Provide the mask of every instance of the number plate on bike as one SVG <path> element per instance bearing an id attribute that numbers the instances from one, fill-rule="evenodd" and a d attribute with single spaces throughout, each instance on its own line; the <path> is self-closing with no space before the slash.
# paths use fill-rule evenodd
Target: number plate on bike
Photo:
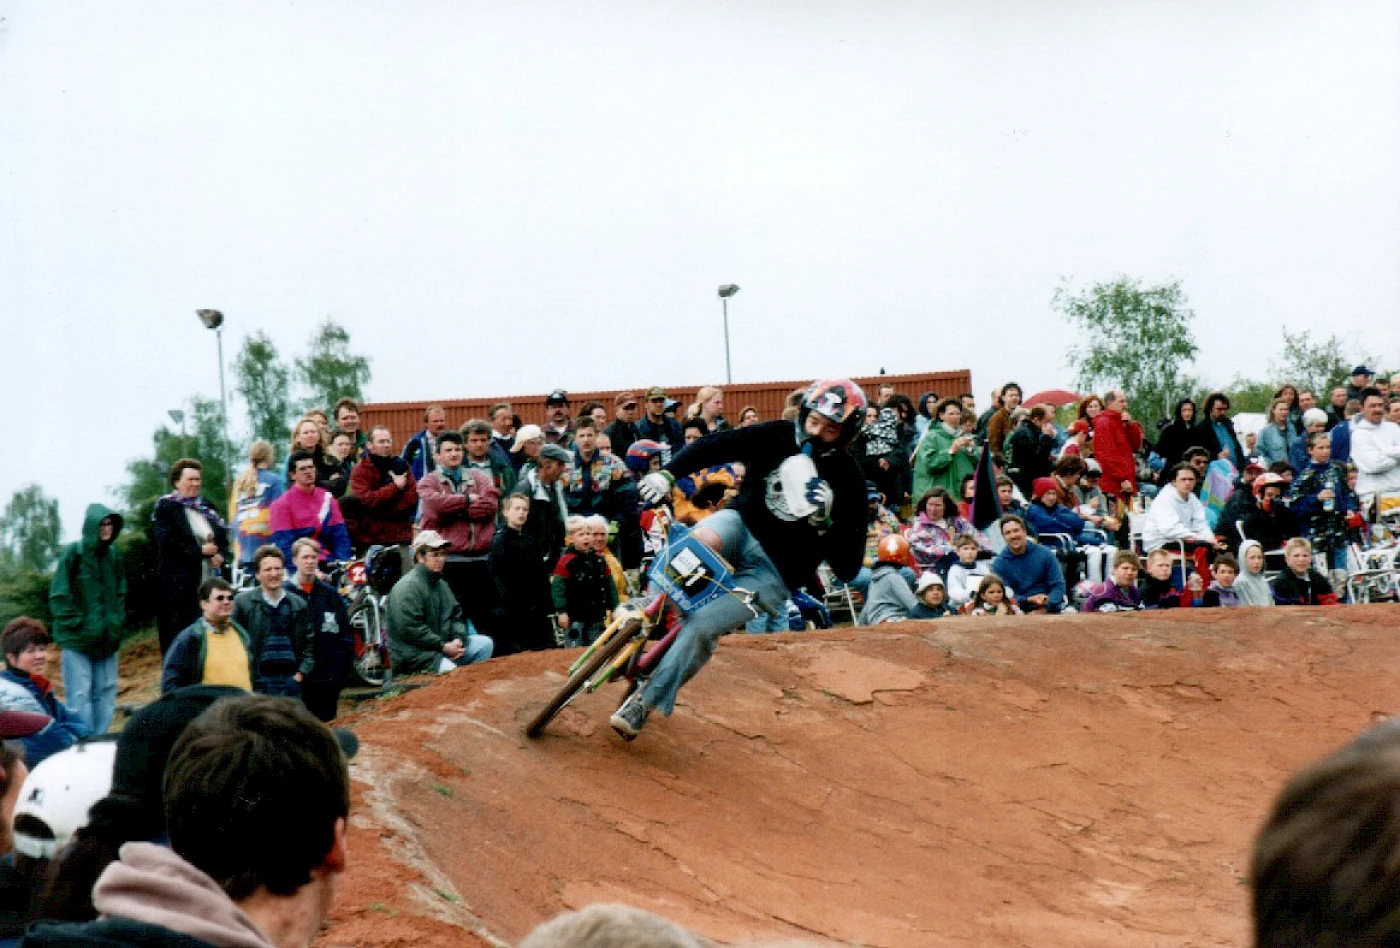
<path id="1" fill-rule="evenodd" d="M 666 550 L 654 561 L 648 576 L 672 600 L 682 613 L 687 615 L 725 593 L 732 587 L 732 571 L 722 557 L 691 535 L 688 530 L 677 528 L 670 533 Z"/>

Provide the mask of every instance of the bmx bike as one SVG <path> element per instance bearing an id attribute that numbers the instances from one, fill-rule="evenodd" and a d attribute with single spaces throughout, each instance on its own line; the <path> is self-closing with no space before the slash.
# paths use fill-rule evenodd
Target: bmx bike
<path id="1" fill-rule="evenodd" d="M 668 522 L 661 547 L 646 574 L 657 593 L 646 606 L 629 602 L 618 606 L 613 617 L 600 634 L 569 667 L 567 681 L 525 727 L 526 737 L 540 737 L 548 723 L 580 695 L 592 693 L 618 677 L 628 682 L 619 706 L 644 682 L 673 643 L 686 617 L 722 595 L 735 596 L 757 617 L 764 609 L 753 592 L 734 585 L 732 567 L 715 551 L 684 526 Z"/>

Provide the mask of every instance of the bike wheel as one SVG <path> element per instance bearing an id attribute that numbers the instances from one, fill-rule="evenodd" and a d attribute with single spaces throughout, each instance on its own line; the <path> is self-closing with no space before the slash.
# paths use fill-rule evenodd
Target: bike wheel
<path id="1" fill-rule="evenodd" d="M 601 647 L 595 650 L 583 664 L 579 666 L 545 706 L 525 727 L 526 736 L 532 738 L 538 737 L 547 725 L 584 687 L 590 678 L 610 661 L 625 647 L 637 630 L 641 618 L 632 618 Z"/>
<path id="2" fill-rule="evenodd" d="M 387 661 L 384 642 L 382 616 L 375 601 L 367 596 L 354 605 L 349 612 L 349 619 L 356 641 L 356 652 L 353 664 L 355 675 L 363 685 L 378 688 L 382 687 L 386 681 Z"/>

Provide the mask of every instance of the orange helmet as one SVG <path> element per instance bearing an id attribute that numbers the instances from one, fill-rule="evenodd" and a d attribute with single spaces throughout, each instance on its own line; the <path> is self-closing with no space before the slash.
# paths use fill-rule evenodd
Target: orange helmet
<path id="1" fill-rule="evenodd" d="M 891 533 L 880 540 L 877 549 L 877 562 L 886 563 L 891 563 L 902 566 L 914 567 L 914 561 L 909 543 L 905 537 L 897 533 Z"/>

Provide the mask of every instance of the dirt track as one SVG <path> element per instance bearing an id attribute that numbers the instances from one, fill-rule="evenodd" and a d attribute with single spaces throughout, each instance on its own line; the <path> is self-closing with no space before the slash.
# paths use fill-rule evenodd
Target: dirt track
<path id="1" fill-rule="evenodd" d="M 369 708 L 351 720 L 362 740 L 349 876 L 320 945 L 512 944 L 546 917 L 595 901 L 623 901 L 653 910 L 720 941 L 779 940 L 888 946 L 964 945 L 1115 946 L 1246 945 L 1246 854 L 1256 826 L 1285 776 L 1395 707 L 1400 651 L 1394 606 L 1325 609 L 1221 610 L 1024 620 L 966 619 L 794 635 L 729 637 L 669 720 L 655 717 L 639 741 L 626 746 L 605 725 L 614 692 L 581 698 L 537 741 L 525 741 L 519 729 L 560 681 L 565 654 L 535 654 L 494 661 Z"/>

